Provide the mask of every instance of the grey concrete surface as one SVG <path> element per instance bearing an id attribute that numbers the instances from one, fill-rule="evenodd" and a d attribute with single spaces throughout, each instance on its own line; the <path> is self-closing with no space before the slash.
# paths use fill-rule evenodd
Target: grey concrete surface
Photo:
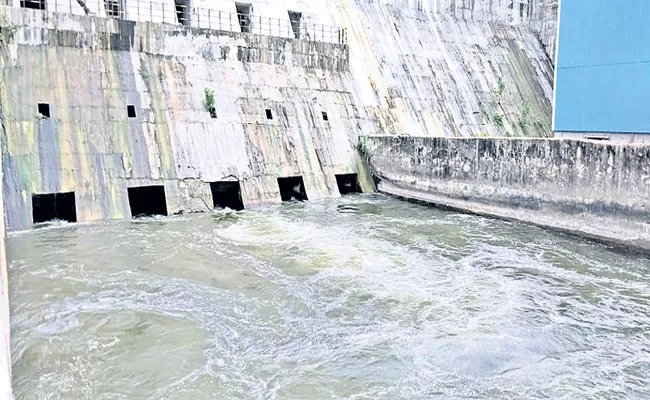
<path id="1" fill-rule="evenodd" d="M 394 195 L 484 215 L 488 215 L 530 223 L 596 240 L 623 248 L 629 247 L 646 252 L 650 249 L 650 188 L 647 183 L 650 179 L 650 145 L 625 145 L 606 142 L 556 139 L 434 138 L 386 137 L 361 137 L 361 147 L 373 174 L 380 179 L 379 190 Z"/>

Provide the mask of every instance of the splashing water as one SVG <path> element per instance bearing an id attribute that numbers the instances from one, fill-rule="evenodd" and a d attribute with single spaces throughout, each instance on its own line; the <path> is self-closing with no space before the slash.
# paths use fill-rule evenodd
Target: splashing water
<path id="1" fill-rule="evenodd" d="M 12 317 L 13 380 L 16 399 L 466 399 L 597 399 L 650 398 L 650 262 L 610 252 L 601 246 L 563 237 L 532 227 L 435 210 L 374 195 L 253 209 L 241 212 L 91 224 L 59 225 L 9 235 L 8 243 Z"/>

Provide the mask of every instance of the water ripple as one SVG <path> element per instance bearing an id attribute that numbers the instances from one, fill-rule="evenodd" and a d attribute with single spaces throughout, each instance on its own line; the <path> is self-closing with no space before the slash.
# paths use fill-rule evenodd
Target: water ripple
<path id="1" fill-rule="evenodd" d="M 159 399 L 466 399 L 610 399 L 650 397 L 650 282 L 647 260 L 619 255 L 591 243 L 567 238 L 532 227 L 430 209 L 377 196 L 355 196 L 338 200 L 256 208 L 249 211 L 123 222 L 55 226 L 9 235 L 14 387 L 18 398 Z"/>

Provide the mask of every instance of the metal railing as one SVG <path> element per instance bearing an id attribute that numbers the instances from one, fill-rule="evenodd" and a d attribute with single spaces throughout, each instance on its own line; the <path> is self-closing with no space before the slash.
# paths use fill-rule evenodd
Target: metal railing
<path id="1" fill-rule="evenodd" d="M 20 0 L 20 7 L 62 13 L 96 16 L 106 18 L 112 18 L 143 22 L 166 23 L 223 31 L 246 33 L 330 43 L 347 44 L 347 31 L 343 28 L 320 24 L 306 23 L 300 19 L 283 19 L 258 16 L 248 13 L 235 13 L 206 8 L 192 7 L 186 4 L 187 0 L 133 0 L 129 1 L 121 0 Z"/>

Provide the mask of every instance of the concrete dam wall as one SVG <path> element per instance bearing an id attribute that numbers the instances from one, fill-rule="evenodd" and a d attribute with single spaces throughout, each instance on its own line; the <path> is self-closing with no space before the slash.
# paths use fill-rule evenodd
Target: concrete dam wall
<path id="1" fill-rule="evenodd" d="M 277 177 L 302 176 L 308 199 L 339 195 L 335 174 L 359 173 L 355 147 L 360 134 L 402 134 L 432 136 L 519 135 L 544 136 L 550 134 L 552 65 L 542 38 L 550 2 L 494 2 L 490 1 L 366 2 L 348 0 L 311 2 L 252 2 L 251 17 L 289 24 L 288 10 L 301 10 L 303 23 L 329 24 L 345 29 L 345 44 L 337 34 L 295 39 L 271 30 L 266 34 L 242 33 L 237 23 L 231 31 L 188 26 L 146 22 L 146 13 L 136 21 L 54 12 L 58 3 L 52 0 L 45 11 L 10 7 L 0 7 L 2 38 L 0 97 L 6 221 L 8 229 L 21 229 L 33 224 L 33 195 L 73 192 L 76 221 L 130 218 L 128 187 L 164 185 L 166 210 L 170 213 L 206 211 L 214 205 L 209 182 L 239 180 L 244 204 L 280 202 Z M 215 92 L 215 119 L 205 107 L 206 89 Z M 237 11 L 234 1 L 220 1 L 216 7 L 224 13 Z M 48 118 L 41 113 L 40 107 L 47 107 Z"/>
<path id="2" fill-rule="evenodd" d="M 588 141 L 548 139 L 414 138 L 377 136 L 361 138 L 361 145 L 373 173 L 380 181 L 378 185 L 379 190 L 397 196 L 484 215 L 526 222 L 594 239 L 609 244 L 648 252 L 650 248 L 650 226 L 647 222 L 650 215 L 650 189 L 646 183 L 650 176 L 650 145 L 628 146 Z"/>

